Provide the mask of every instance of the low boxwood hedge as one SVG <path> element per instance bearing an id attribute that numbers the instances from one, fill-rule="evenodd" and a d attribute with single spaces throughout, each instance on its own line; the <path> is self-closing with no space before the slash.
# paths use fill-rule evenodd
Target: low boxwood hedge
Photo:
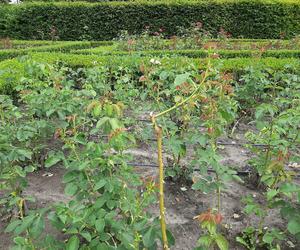
<path id="1" fill-rule="evenodd" d="M 174 0 L 162 1 L 101 2 L 97 3 L 74 2 L 26 3 L 14 6 L 0 6 L 0 14 L 7 16 L 0 19 L 0 36 L 7 36 L 20 39 L 49 39 L 54 36 L 62 40 L 78 40 L 82 39 L 99 40 L 110 40 L 118 36 L 121 30 L 127 30 L 131 33 L 141 33 L 148 25 L 153 32 L 163 27 L 166 35 L 174 35 L 182 28 L 187 28 L 194 22 L 202 22 L 204 29 L 216 35 L 221 28 L 231 33 L 233 37 L 256 38 L 278 38 L 283 35 L 289 38 L 300 33 L 300 0 Z"/>
<path id="2" fill-rule="evenodd" d="M 267 50 L 263 52 L 258 50 L 215 50 L 210 52 L 207 50 L 160 50 L 138 51 L 133 51 L 129 52 L 125 51 L 116 51 L 114 46 L 104 46 L 99 48 L 76 50 L 72 50 L 71 53 L 78 54 L 83 54 L 106 55 L 125 56 L 130 55 L 143 56 L 141 57 L 148 56 L 155 56 L 162 57 L 169 56 L 167 57 L 174 56 L 184 56 L 194 58 L 204 58 L 210 55 L 217 57 L 224 58 L 252 57 L 264 57 L 287 58 L 300 58 L 300 50 Z"/>
<path id="3" fill-rule="evenodd" d="M 48 44 L 44 43 L 42 43 L 46 45 L 36 46 L 34 46 L 34 45 L 30 47 L 22 49 L 6 49 L 0 50 L 0 61 L 6 59 L 13 58 L 19 56 L 25 55 L 31 52 L 47 52 L 45 51 L 52 52 L 68 52 L 72 50 L 78 49 L 89 48 L 101 45 L 107 45 L 105 46 L 112 44 L 112 42 L 106 41 L 92 42 L 84 41 L 86 42 L 81 41 L 75 42 L 76 41 L 71 41 L 69 42 L 55 42 Z M 30 46 L 30 42 L 26 45 Z"/>

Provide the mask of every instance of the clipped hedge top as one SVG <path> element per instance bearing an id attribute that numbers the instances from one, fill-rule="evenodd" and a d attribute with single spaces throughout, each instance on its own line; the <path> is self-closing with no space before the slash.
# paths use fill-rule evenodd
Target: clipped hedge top
<path id="1" fill-rule="evenodd" d="M 96 5 L 135 5 L 139 4 L 148 5 L 164 5 L 183 4 L 187 5 L 188 4 L 192 5 L 201 3 L 202 4 L 234 4 L 238 3 L 255 4 L 259 3 L 260 4 L 296 4 L 300 5 L 299 0 L 139 0 L 117 1 L 106 1 L 102 0 L 96 1 L 50 1 L 47 0 L 43 1 L 26 1 L 25 3 L 18 5 L 10 5 L 13 6 L 18 6 L 16 7 L 25 6 L 31 4 L 40 4 L 44 5 L 46 4 L 53 5 L 66 6 Z"/>

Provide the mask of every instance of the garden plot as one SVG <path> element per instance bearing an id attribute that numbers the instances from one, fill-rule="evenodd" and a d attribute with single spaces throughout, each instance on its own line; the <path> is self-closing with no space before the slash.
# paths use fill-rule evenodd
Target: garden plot
<path id="1" fill-rule="evenodd" d="M 258 69 L 245 70 L 237 80 L 229 72 L 222 72 L 208 64 L 203 71 L 190 66 L 189 70 L 163 68 L 158 62 L 147 65 L 140 63 L 139 69 L 126 67 L 81 69 L 75 71 L 59 64 L 47 65 L 28 60 L 21 84 L 17 85 L 13 96 L 1 95 L 1 147 L 5 153 L 1 154 L 1 214 L 10 221 L 5 230 L 13 239 L 9 244 L 28 249 L 144 249 L 170 248 L 179 249 L 206 249 L 217 247 L 221 249 L 287 249 L 292 246 L 297 247 L 299 196 L 298 170 L 299 154 L 299 75 L 291 67 L 272 74 Z"/>
<path id="2" fill-rule="evenodd" d="M 192 190 L 189 186 L 183 184 L 179 185 L 175 182 L 166 180 L 166 220 L 169 228 L 176 239 L 176 245 L 173 249 L 192 249 L 197 241 L 199 233 L 199 225 L 193 218 L 197 215 L 205 211 L 209 208 L 215 206 L 216 202 L 214 195 L 206 194 Z M 226 189 L 222 195 L 222 203 L 224 220 L 222 224 L 222 230 L 232 243 L 232 249 L 245 249 L 235 243 L 234 239 L 244 227 L 258 222 L 255 217 L 247 217 L 243 211 L 243 204 L 240 200 L 247 195 L 251 195 L 259 200 L 263 200 L 260 189 L 252 181 L 254 177 L 251 172 L 247 173 L 242 173 L 242 178 L 246 184 L 240 184 L 235 182 L 231 182 L 226 185 Z M 29 186 L 25 189 L 24 194 L 32 196 L 36 198 L 36 202 L 28 205 L 37 208 L 45 207 L 56 202 L 66 202 L 73 198 L 64 194 L 64 186 L 61 182 L 66 171 L 62 166 L 57 166 L 50 169 L 42 169 L 27 176 Z M 236 169 L 242 172 L 247 168 L 247 162 L 251 157 L 251 153 L 246 147 L 240 146 L 246 142 L 242 137 L 247 126 L 241 124 L 239 129 L 233 137 L 241 139 L 223 138 L 219 147 L 223 162 L 227 165 L 235 166 Z M 129 150 L 125 153 L 132 154 L 135 170 L 141 177 L 158 179 L 157 157 L 155 145 L 140 143 L 136 149 Z M 278 211 L 273 211 L 266 219 L 266 226 L 270 227 L 277 226 L 284 228 L 284 222 L 280 217 Z M 7 249 L 11 242 L 7 234 L 2 234 L 0 237 L 2 244 L 1 249 Z M 159 213 L 158 207 L 154 205 L 148 209 L 155 214 Z M 283 249 L 292 249 L 293 244 L 289 241 Z M 165 167 L 169 163 L 165 159 Z M 3 221 L 1 226 L 6 227 Z M 49 227 L 50 233 L 54 230 Z M 200 175 L 196 171 L 195 176 Z M 55 233 L 59 236 L 59 231 Z M 296 182 L 300 183 L 299 178 Z M 297 245 L 293 247 L 296 249 Z"/>

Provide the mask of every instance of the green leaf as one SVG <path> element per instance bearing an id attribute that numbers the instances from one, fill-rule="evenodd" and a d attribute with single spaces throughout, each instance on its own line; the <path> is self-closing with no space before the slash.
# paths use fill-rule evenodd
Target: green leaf
<path id="1" fill-rule="evenodd" d="M 89 163 L 90 162 L 87 161 L 83 162 L 79 164 L 78 163 L 77 169 L 80 171 L 84 170 L 89 164 Z"/>
<path id="2" fill-rule="evenodd" d="M 18 245 L 25 246 L 26 244 L 26 239 L 23 237 L 15 237 L 13 241 L 14 241 L 14 243 Z"/>
<path id="3" fill-rule="evenodd" d="M 18 153 L 28 159 L 31 159 L 32 152 L 28 150 L 22 149 L 18 149 Z"/>
<path id="4" fill-rule="evenodd" d="M 300 233 L 300 221 L 294 219 L 290 221 L 289 220 L 288 227 L 287 225 L 288 230 L 291 234 L 295 235 L 299 233 Z"/>
<path id="5" fill-rule="evenodd" d="M 201 146 L 205 146 L 207 142 L 208 138 L 204 135 L 200 135 L 196 137 L 198 138 L 197 139 L 199 143 Z"/>
<path id="6" fill-rule="evenodd" d="M 93 112 L 93 116 L 95 117 L 99 117 L 101 113 L 102 110 L 101 105 L 96 105 L 98 106 L 95 106 L 92 112 Z"/>
<path id="7" fill-rule="evenodd" d="M 172 233 L 168 230 L 166 231 L 167 235 L 167 239 L 169 244 L 169 246 L 174 246 L 175 244 L 175 239 Z"/>
<path id="8" fill-rule="evenodd" d="M 168 77 L 169 76 L 169 72 L 167 71 L 162 71 L 159 76 L 160 80 L 166 80 Z"/>
<path id="9" fill-rule="evenodd" d="M 102 118 L 97 122 L 96 127 L 97 128 L 101 128 L 105 123 L 109 121 L 110 118 L 108 117 L 104 117 Z"/>
<path id="10" fill-rule="evenodd" d="M 15 173 L 19 175 L 21 177 L 26 177 L 26 172 L 23 170 L 24 169 L 19 166 L 16 166 L 15 169 Z"/>
<path id="11" fill-rule="evenodd" d="M 134 242 L 134 235 L 131 234 L 133 233 L 125 232 L 120 235 L 120 239 L 124 245 L 128 247 L 130 249 L 132 248 L 131 245 L 132 242 Z"/>
<path id="12" fill-rule="evenodd" d="M 201 236 L 198 241 L 197 243 L 201 246 L 205 246 L 208 247 L 212 244 L 213 240 L 213 238 L 209 235 L 203 235 L 205 236 Z"/>
<path id="13" fill-rule="evenodd" d="M 66 250 L 75 250 L 79 249 L 79 238 L 78 240 L 77 236 L 72 236 L 68 241 L 67 245 L 66 246 Z"/>
<path id="14" fill-rule="evenodd" d="M 241 244 L 249 248 L 250 248 L 247 242 L 241 237 L 236 237 L 236 241 Z"/>
<path id="15" fill-rule="evenodd" d="M 291 183 L 285 183 L 281 186 L 280 187 L 280 191 L 284 193 L 287 193 L 296 192 L 300 191 L 300 187 L 298 185 Z"/>
<path id="16" fill-rule="evenodd" d="M 80 233 L 83 238 L 85 238 L 89 243 L 91 241 L 92 237 L 90 233 L 86 231 L 84 232 L 82 232 Z"/>
<path id="17" fill-rule="evenodd" d="M 48 168 L 52 167 L 53 166 L 59 162 L 61 161 L 61 155 L 55 154 L 50 154 L 46 160 L 45 163 L 45 167 Z"/>
<path id="18" fill-rule="evenodd" d="M 109 122 L 111 126 L 111 129 L 114 130 L 118 128 L 120 128 L 120 127 L 118 119 L 114 118 L 110 118 L 112 119 L 109 119 Z"/>
<path id="19" fill-rule="evenodd" d="M 36 215 L 30 215 L 26 217 L 22 220 L 22 221 L 20 225 L 15 229 L 15 234 L 17 234 L 17 235 L 23 232 L 30 227 L 30 226 L 33 222 L 36 217 L 34 216 Z"/>
<path id="20" fill-rule="evenodd" d="M 78 177 L 78 172 L 76 171 L 71 171 L 67 173 L 63 176 L 63 183 L 67 183 L 70 182 Z"/>
<path id="21" fill-rule="evenodd" d="M 279 192 L 278 190 L 272 189 L 273 190 L 269 190 L 267 193 L 267 200 L 269 201 L 273 199 Z"/>
<path id="22" fill-rule="evenodd" d="M 219 234 L 218 234 L 215 239 L 215 240 L 217 244 L 220 249 L 221 250 L 228 250 L 229 248 L 229 244 L 225 237 L 223 235 Z"/>
<path id="23" fill-rule="evenodd" d="M 25 171 L 28 173 L 31 173 L 35 171 L 36 169 L 37 168 L 32 165 L 30 165 L 25 167 Z"/>
<path id="24" fill-rule="evenodd" d="M 73 183 L 68 183 L 65 188 L 65 194 L 70 195 L 68 196 L 72 196 L 75 195 L 78 189 L 78 187 Z"/>
<path id="25" fill-rule="evenodd" d="M 9 224 L 5 230 L 6 233 L 12 232 L 17 226 L 21 224 L 21 220 L 16 220 L 14 221 L 13 221 Z"/>
<path id="26" fill-rule="evenodd" d="M 39 237 L 44 230 L 45 226 L 45 224 L 44 219 L 42 215 L 39 215 L 34 221 L 32 226 L 30 230 L 30 231 L 33 235 L 35 238 Z"/>
<path id="27" fill-rule="evenodd" d="M 105 186 L 106 182 L 106 180 L 105 179 L 101 179 L 101 180 L 97 182 L 94 188 L 94 190 L 97 190 Z"/>
<path id="28" fill-rule="evenodd" d="M 155 243 L 156 233 L 154 228 L 152 227 L 150 227 L 143 237 L 143 242 L 146 247 L 150 247 Z"/>
<path id="29" fill-rule="evenodd" d="M 175 87 L 182 84 L 183 83 L 187 81 L 190 75 L 190 73 L 186 73 L 178 75 L 177 75 L 175 79 L 174 84 Z"/>
<path id="30" fill-rule="evenodd" d="M 97 209 L 101 208 L 106 202 L 107 201 L 107 197 L 104 195 L 103 195 L 97 199 L 95 203 L 94 207 Z"/>
<path id="31" fill-rule="evenodd" d="M 268 243 L 266 244 L 271 244 L 274 239 L 273 235 L 267 232 L 263 237 L 263 242 Z"/>
<path id="32" fill-rule="evenodd" d="M 97 219 L 95 223 L 96 230 L 100 233 L 102 233 L 104 231 L 105 225 L 105 220 L 103 219 Z"/>

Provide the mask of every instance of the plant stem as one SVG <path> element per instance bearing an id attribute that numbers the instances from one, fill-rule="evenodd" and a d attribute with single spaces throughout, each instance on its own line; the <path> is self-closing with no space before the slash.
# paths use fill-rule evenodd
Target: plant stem
<path id="1" fill-rule="evenodd" d="M 205 81 L 208 75 L 208 71 L 209 67 L 208 67 L 204 74 L 204 75 L 201 82 L 200 83 L 197 88 L 193 91 L 191 95 L 182 101 L 176 104 L 170 108 L 156 115 L 154 115 L 154 118 L 157 118 L 166 114 L 178 108 L 183 105 L 196 96 L 196 95 L 200 89 L 202 85 Z"/>
<path id="2" fill-rule="evenodd" d="M 151 115 L 151 120 L 155 130 L 157 138 L 158 161 L 159 169 L 159 192 L 160 214 L 160 220 L 162 236 L 163 248 L 164 250 L 168 250 L 169 249 L 166 231 L 165 212 L 164 199 L 164 168 L 163 164 L 162 147 L 162 139 L 163 135 L 162 128 L 156 124 L 156 118 L 163 116 L 172 111 L 180 107 L 186 103 L 190 100 L 194 98 L 202 86 L 208 76 L 209 68 L 211 67 L 207 67 L 207 68 L 202 79 L 197 88 L 193 91 L 191 95 L 179 103 L 176 104 L 170 108 L 164 111 L 163 111 L 156 115 Z"/>
<path id="3" fill-rule="evenodd" d="M 220 175 L 216 174 L 218 184 L 217 193 L 217 205 L 218 213 L 221 213 L 221 192 L 220 183 L 219 176 Z"/>
<path id="4" fill-rule="evenodd" d="M 151 119 L 156 133 L 157 139 L 158 160 L 159 170 L 159 194 L 160 214 L 160 220 L 162 237 L 163 247 L 164 250 L 168 250 L 168 243 L 166 231 L 165 213 L 164 198 L 164 168 L 163 164 L 162 147 L 162 128 L 158 126 L 156 122 L 154 117 L 152 115 Z"/>
<path id="5" fill-rule="evenodd" d="M 268 138 L 267 149 L 265 160 L 264 169 L 265 170 L 267 166 L 267 164 L 269 160 L 270 153 L 271 147 L 271 139 L 272 141 L 271 137 L 273 132 L 273 121 L 274 123 L 273 116 L 271 121 L 270 128 L 270 137 Z"/>

